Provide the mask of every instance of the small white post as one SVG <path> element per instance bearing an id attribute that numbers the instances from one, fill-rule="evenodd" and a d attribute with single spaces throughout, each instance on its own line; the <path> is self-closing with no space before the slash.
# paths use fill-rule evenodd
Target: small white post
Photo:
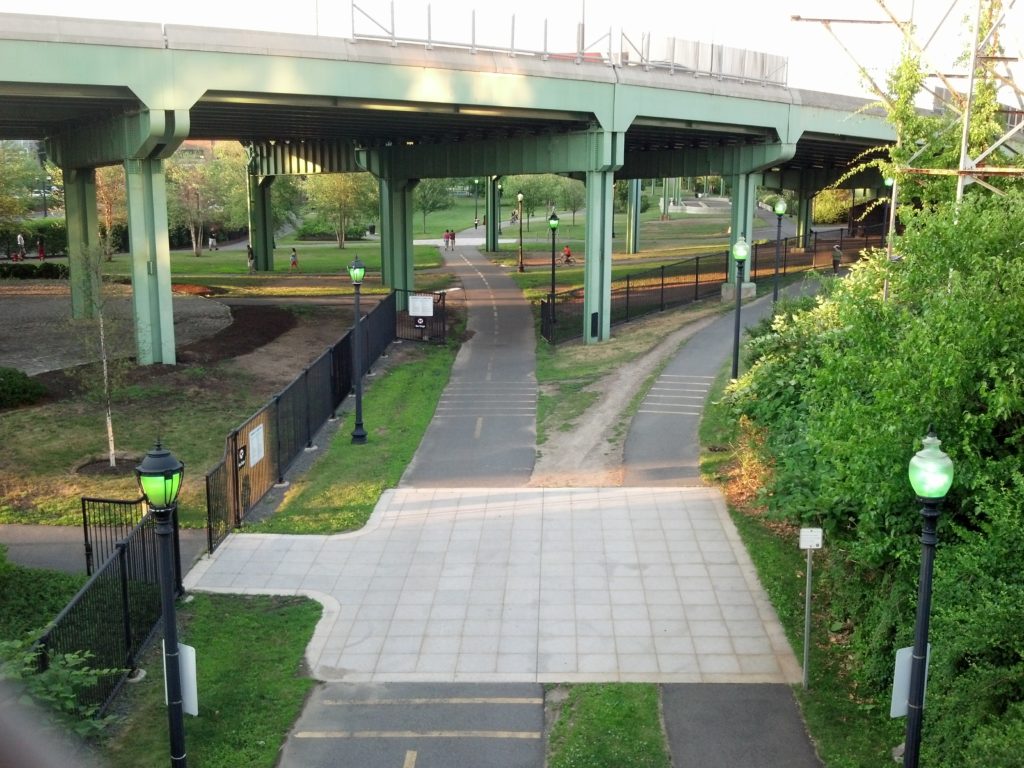
<path id="1" fill-rule="evenodd" d="M 800 533 L 799 546 L 806 551 L 805 617 L 804 628 L 803 659 L 803 678 L 802 683 L 805 691 L 809 686 L 809 668 L 811 617 L 812 569 L 813 562 L 812 558 L 813 550 L 822 548 L 823 539 L 823 530 L 819 528 L 801 528 Z"/>

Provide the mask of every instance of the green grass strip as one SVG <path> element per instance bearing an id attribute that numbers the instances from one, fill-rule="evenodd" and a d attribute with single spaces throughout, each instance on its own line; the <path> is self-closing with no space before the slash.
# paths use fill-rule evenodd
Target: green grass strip
<path id="1" fill-rule="evenodd" d="M 276 764 L 279 748 L 299 713 L 314 682 L 303 671 L 304 650 L 321 615 L 321 605 L 305 598 L 256 596 L 196 595 L 193 602 L 179 606 L 180 641 L 196 648 L 199 701 L 199 717 L 185 716 L 185 733 L 189 765 L 205 768 L 270 768 Z M 147 673 L 141 682 L 126 687 L 117 707 L 128 714 L 122 724 L 116 727 L 101 747 L 112 768 L 167 765 L 168 757 L 168 730 L 163 688 L 162 662 L 157 642 L 147 655 L 143 666 Z"/>
<path id="2" fill-rule="evenodd" d="M 572 687 L 550 734 L 548 746 L 548 768 L 668 768 L 670 761 L 661 725 L 659 688 L 652 684 L 587 684 Z"/>
<path id="3" fill-rule="evenodd" d="M 354 446 L 349 440 L 354 418 L 350 413 L 325 452 L 306 474 L 293 484 L 278 511 L 270 518 L 247 529 L 254 532 L 312 534 L 334 533 L 361 528 L 366 523 L 383 490 L 396 486 L 428 427 L 438 400 L 448 380 L 456 351 L 448 346 L 417 349 L 414 357 L 373 380 L 363 398 L 364 425 L 368 433 L 367 444 Z"/>

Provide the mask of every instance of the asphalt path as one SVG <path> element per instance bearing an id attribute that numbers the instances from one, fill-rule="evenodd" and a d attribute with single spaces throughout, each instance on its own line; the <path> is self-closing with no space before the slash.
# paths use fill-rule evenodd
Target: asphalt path
<path id="1" fill-rule="evenodd" d="M 528 304 L 506 270 L 484 258 L 475 246 L 458 244 L 454 251 L 445 251 L 447 264 L 461 280 L 468 304 L 468 329 L 473 335 L 459 350 L 451 376 L 420 446 L 401 480 L 400 487 L 516 487 L 526 485 L 533 471 L 535 456 L 537 392 L 534 351 L 534 321 Z"/>

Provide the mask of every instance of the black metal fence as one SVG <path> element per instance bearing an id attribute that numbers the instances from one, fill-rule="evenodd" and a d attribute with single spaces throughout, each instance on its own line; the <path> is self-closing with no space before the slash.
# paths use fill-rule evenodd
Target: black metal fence
<path id="1" fill-rule="evenodd" d="M 206 475 L 208 531 L 208 549 L 212 552 L 233 528 L 241 524 L 248 513 L 284 475 L 303 450 L 312 445 L 312 437 L 332 415 L 353 386 L 351 331 L 329 348 L 284 389 L 273 397 L 264 407 L 231 433 L 226 440 L 224 459 Z M 367 314 L 359 326 L 363 334 L 361 371 L 367 371 L 396 337 L 396 294 L 392 293 Z"/>
<path id="2" fill-rule="evenodd" d="M 627 322 L 638 317 L 719 295 L 729 267 L 729 254 L 724 251 L 701 255 L 629 275 L 611 283 L 611 325 Z M 787 238 L 779 242 L 779 274 L 783 276 L 790 273 L 832 266 L 833 247 L 839 246 L 845 264 L 856 258 L 856 250 L 882 243 L 881 228 L 866 227 L 854 237 L 845 229 L 811 233 L 806 247 L 801 247 L 799 238 Z M 540 300 L 541 335 L 548 341 L 555 344 L 583 336 L 583 288 L 555 294 L 553 311 L 547 300 Z M 775 275 L 776 240 L 754 244 L 748 265 L 750 280 L 766 279 Z"/>
<path id="3" fill-rule="evenodd" d="M 90 667 L 117 671 L 101 677 L 92 688 L 76 691 L 80 704 L 97 706 L 102 714 L 131 670 L 135 669 L 138 656 L 159 623 L 161 616 L 157 538 L 153 516 L 147 514 L 120 540 L 113 544 L 112 554 L 98 565 L 87 582 L 54 620 L 37 642 L 39 668 L 44 671 L 56 656 L 71 653 L 88 653 Z M 181 584 L 180 558 L 175 558 L 175 584 Z M 176 510 L 173 519 L 175 542 L 179 531 Z M 132 502 L 107 502 L 112 505 L 128 505 Z"/>
<path id="4" fill-rule="evenodd" d="M 133 500 L 117 500 L 83 497 L 81 501 L 86 567 L 86 575 L 91 575 L 97 562 L 104 563 L 115 550 L 118 543 L 125 539 L 144 517 L 146 510 L 143 497 Z"/>
<path id="5" fill-rule="evenodd" d="M 395 293 L 402 299 L 402 304 L 407 308 L 398 310 L 396 316 L 396 338 L 442 344 L 446 342 L 448 328 L 446 300 L 447 292 L 425 293 L 396 289 Z M 429 314 L 418 310 L 416 303 L 417 299 L 424 303 L 429 301 Z"/>

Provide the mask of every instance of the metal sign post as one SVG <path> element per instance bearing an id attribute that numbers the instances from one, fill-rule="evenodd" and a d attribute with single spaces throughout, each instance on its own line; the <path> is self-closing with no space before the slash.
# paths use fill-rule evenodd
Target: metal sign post
<path id="1" fill-rule="evenodd" d="M 812 565 L 812 556 L 813 550 L 822 548 L 823 539 L 823 530 L 819 528 L 802 528 L 800 532 L 799 546 L 806 551 L 805 619 L 804 627 L 803 662 L 803 687 L 806 691 L 809 686 L 809 663 L 811 620 Z"/>

